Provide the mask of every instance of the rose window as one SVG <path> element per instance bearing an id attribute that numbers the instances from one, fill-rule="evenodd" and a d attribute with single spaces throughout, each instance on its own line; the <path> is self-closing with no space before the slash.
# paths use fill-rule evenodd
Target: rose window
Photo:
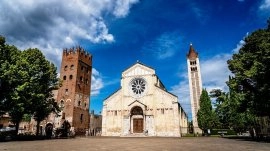
<path id="1" fill-rule="evenodd" d="M 140 78 L 138 78 L 134 79 L 131 83 L 131 89 L 134 94 L 139 95 L 143 94 L 146 88 L 146 83 L 144 79 Z"/>

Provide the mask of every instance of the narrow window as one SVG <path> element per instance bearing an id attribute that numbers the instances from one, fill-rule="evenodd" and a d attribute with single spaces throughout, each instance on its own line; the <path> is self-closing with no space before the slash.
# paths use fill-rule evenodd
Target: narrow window
<path id="1" fill-rule="evenodd" d="M 66 76 L 63 76 L 63 80 L 66 80 Z"/>
<path id="2" fill-rule="evenodd" d="M 66 71 L 68 67 L 67 64 L 64 68 L 65 72 Z"/>
<path id="3" fill-rule="evenodd" d="M 63 111 L 62 115 L 62 119 L 65 119 L 65 113 Z"/>
<path id="4" fill-rule="evenodd" d="M 161 109 L 161 114 L 164 114 L 164 108 Z"/>
<path id="5" fill-rule="evenodd" d="M 83 81 L 83 77 L 81 75 L 80 80 L 82 83 Z"/>
<path id="6" fill-rule="evenodd" d="M 68 89 L 65 89 L 65 94 L 68 95 Z"/>
<path id="7" fill-rule="evenodd" d="M 81 104 L 81 101 L 78 101 L 78 106 L 82 105 Z"/>
<path id="8" fill-rule="evenodd" d="M 71 81 L 73 79 L 73 75 L 70 75 L 69 78 Z"/>
<path id="9" fill-rule="evenodd" d="M 82 115 L 81 113 L 80 118 L 81 124 L 83 121 L 83 113 Z"/>
<path id="10" fill-rule="evenodd" d="M 117 111 L 116 112 L 115 110 L 114 115 L 117 116 Z"/>

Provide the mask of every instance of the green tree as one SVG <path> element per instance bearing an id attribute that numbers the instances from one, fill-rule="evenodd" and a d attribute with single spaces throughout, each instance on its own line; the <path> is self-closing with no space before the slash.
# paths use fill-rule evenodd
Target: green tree
<path id="1" fill-rule="evenodd" d="M 218 117 L 218 119 L 221 124 L 221 128 L 232 129 L 233 129 L 237 132 L 242 132 L 248 130 L 253 124 L 254 126 L 254 116 L 249 112 L 247 112 L 239 113 L 239 107 L 241 100 L 242 102 L 243 96 L 240 94 L 236 93 L 232 91 L 230 91 L 226 93 L 221 90 L 217 89 L 210 91 L 210 95 L 212 98 L 216 98 L 216 108 L 215 110 Z"/>
<path id="2" fill-rule="evenodd" d="M 205 88 L 204 90 L 203 88 L 200 98 L 200 109 L 198 110 L 197 117 L 198 124 L 199 128 L 203 130 L 204 133 L 206 133 L 208 129 L 211 129 L 218 126 L 217 117 L 214 111 L 212 108 L 210 97 L 209 98 L 208 93 Z"/>
<path id="3" fill-rule="evenodd" d="M 0 112 L 4 113 L 8 112 L 11 117 L 11 121 L 15 124 L 16 128 L 16 131 L 18 131 L 19 124 L 22 118 L 25 113 L 28 113 L 29 109 L 28 107 L 27 109 L 28 104 L 29 104 L 27 99 L 26 101 L 24 94 L 25 93 L 23 90 L 26 85 L 25 84 L 25 79 L 27 79 L 27 73 L 24 68 L 27 68 L 27 62 L 23 60 L 21 60 L 21 51 L 20 51 L 14 46 L 12 46 L 5 44 L 5 38 L 1 36 L 0 37 L 0 65 L 1 71 L 0 69 L 1 89 L 1 96 L 0 94 L 1 107 Z"/>
<path id="4" fill-rule="evenodd" d="M 265 29 L 259 29 L 249 35 L 244 39 L 245 43 L 238 53 L 235 53 L 232 57 L 232 59 L 228 60 L 228 66 L 231 71 L 234 75 L 228 80 L 228 85 L 231 90 L 237 93 L 242 95 L 243 97 L 239 103 L 239 111 L 242 113 L 247 111 L 257 116 L 261 117 L 266 116 L 270 117 L 270 83 L 269 79 L 270 75 L 270 20 L 268 20 L 268 27 Z"/>
<path id="5" fill-rule="evenodd" d="M 30 114 L 31 104 L 30 96 L 28 92 L 32 92 L 29 86 L 29 80 L 28 82 L 29 75 L 27 71 L 28 66 L 29 68 L 29 63 L 25 60 L 23 59 L 21 55 L 21 51 L 18 51 L 17 58 L 16 56 L 16 61 L 13 62 L 15 63 L 9 63 L 7 62 L 3 65 L 5 69 L 4 72 L 3 76 L 6 77 L 3 79 L 7 80 L 7 87 L 10 89 L 7 89 L 6 102 L 7 111 L 11 117 L 11 121 L 15 124 L 16 128 L 16 132 L 18 132 L 19 124 L 23 118 L 24 114 Z"/>
<path id="6" fill-rule="evenodd" d="M 4 112 L 5 114 L 10 107 L 11 103 L 11 102 L 7 100 L 10 100 L 12 96 L 12 92 L 15 88 L 17 83 L 16 82 L 14 79 L 11 78 L 7 72 L 15 65 L 17 60 L 18 60 L 20 51 L 14 46 L 7 45 L 5 42 L 5 38 L 4 37 L 0 35 L 0 117 Z"/>
<path id="7" fill-rule="evenodd" d="M 39 134 L 39 130 L 40 122 L 46 118 L 49 114 L 53 112 L 57 113 L 60 109 L 59 110 L 58 106 L 53 98 L 53 93 L 52 91 L 57 89 L 59 84 L 59 80 L 57 77 L 56 67 L 51 63 L 47 60 L 40 50 L 36 49 L 28 49 L 24 51 L 23 51 L 22 55 L 23 59 L 27 61 L 29 64 L 28 71 L 28 79 L 29 83 L 28 86 L 30 90 L 29 92 L 28 90 L 29 98 L 27 99 L 31 100 L 31 102 L 32 108 L 30 109 L 31 113 L 36 121 L 37 121 L 36 128 L 37 126 L 36 132 L 37 136 Z"/>
<path id="8" fill-rule="evenodd" d="M 30 49 L 23 51 L 18 50 L 15 46 L 10 46 L 5 43 L 5 38 L 0 36 L 0 77 L 1 81 L 0 110 L 1 114 L 7 112 L 8 112 L 11 117 L 11 121 L 15 124 L 17 133 L 18 132 L 19 124 L 22 120 L 25 114 L 32 115 L 38 123 L 36 127 L 39 127 L 39 123 L 45 118 L 52 112 L 58 112 L 59 109 L 54 100 L 52 91 L 57 89 L 59 81 L 57 77 L 56 67 L 51 63 L 45 59 L 44 55 L 37 49 Z M 37 128 L 37 134 L 39 129 Z"/>

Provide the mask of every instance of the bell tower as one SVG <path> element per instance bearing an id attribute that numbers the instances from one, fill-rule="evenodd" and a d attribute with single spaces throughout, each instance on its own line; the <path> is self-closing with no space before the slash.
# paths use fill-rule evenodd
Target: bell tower
<path id="1" fill-rule="evenodd" d="M 58 89 L 57 102 L 62 108 L 61 119 L 61 123 L 67 120 L 70 124 L 72 128 L 74 128 L 76 135 L 80 135 L 85 134 L 86 129 L 89 129 L 89 112 L 90 98 L 91 86 L 92 64 L 92 55 L 88 53 L 81 47 L 75 47 L 77 48 L 64 49 L 63 51 L 61 67 L 60 72 L 60 78 L 62 81 L 62 86 Z"/>
<path id="2" fill-rule="evenodd" d="M 201 78 L 200 65 L 199 61 L 198 54 L 194 49 L 191 43 L 190 46 L 189 51 L 187 55 L 188 75 L 189 82 L 190 98 L 191 104 L 192 118 L 194 130 L 194 134 L 198 133 L 201 134 L 202 132 L 202 131 L 198 126 L 197 117 L 197 113 L 200 107 L 200 97 L 202 90 L 202 82 Z"/>

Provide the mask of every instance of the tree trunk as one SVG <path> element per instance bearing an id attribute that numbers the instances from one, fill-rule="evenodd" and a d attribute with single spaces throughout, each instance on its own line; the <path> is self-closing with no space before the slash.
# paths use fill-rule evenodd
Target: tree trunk
<path id="1" fill-rule="evenodd" d="M 36 136 L 40 135 L 39 134 L 39 131 L 40 127 L 39 129 L 40 125 L 40 121 L 37 121 L 36 130 Z"/>
<path id="2" fill-rule="evenodd" d="M 15 124 L 15 135 L 19 134 L 18 133 L 20 121 L 17 121 Z"/>

